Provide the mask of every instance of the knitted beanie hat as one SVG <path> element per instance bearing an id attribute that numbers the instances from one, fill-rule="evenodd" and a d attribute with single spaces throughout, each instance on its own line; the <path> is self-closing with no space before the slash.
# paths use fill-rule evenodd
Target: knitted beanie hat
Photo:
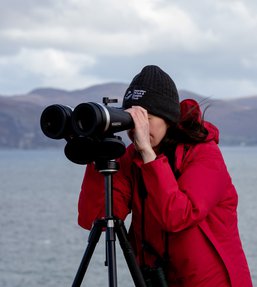
<path id="1" fill-rule="evenodd" d="M 175 84 L 168 74 L 166 73 L 157 66 L 150 65 L 144 67 L 140 73 L 134 77 L 131 83 L 126 91 L 124 96 L 122 105 L 124 109 L 130 108 L 132 106 L 141 106 L 146 109 L 149 113 L 164 119 L 175 123 L 179 121 L 180 115 L 180 109 L 179 96 Z"/>

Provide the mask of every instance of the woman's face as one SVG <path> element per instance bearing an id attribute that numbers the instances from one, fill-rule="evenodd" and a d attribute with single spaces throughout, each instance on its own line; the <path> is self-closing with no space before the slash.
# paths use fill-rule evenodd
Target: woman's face
<path id="1" fill-rule="evenodd" d="M 153 149 L 159 148 L 158 147 L 160 143 L 167 133 L 168 125 L 166 122 L 166 121 L 159 117 L 149 114 L 148 113 L 149 125 L 149 130 L 150 142 Z"/>
<path id="2" fill-rule="evenodd" d="M 165 120 L 157 116 L 151 115 L 153 114 L 148 114 L 149 128 L 149 135 L 151 147 L 157 152 L 158 147 L 160 143 L 165 136 L 168 128 L 169 127 Z M 132 142 L 134 142 L 134 133 L 135 131 L 136 130 L 132 129 L 128 131 L 128 135 Z"/>

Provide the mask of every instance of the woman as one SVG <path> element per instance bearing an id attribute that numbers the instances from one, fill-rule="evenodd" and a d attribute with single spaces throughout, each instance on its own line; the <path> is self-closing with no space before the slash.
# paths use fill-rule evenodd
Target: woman
<path id="1" fill-rule="evenodd" d="M 176 87 L 171 78 L 157 66 L 146 66 L 132 81 L 125 94 L 123 102 L 123 106 L 133 119 L 135 128 L 127 132 L 132 143 L 127 149 L 125 154 L 119 159 L 120 169 L 113 177 L 114 214 L 124 220 L 128 213 L 132 212 L 132 220 L 129 234 L 139 265 L 145 270 L 154 270 L 160 267 L 164 268 L 169 286 L 200 287 L 216 287 L 220 286 L 245 287 L 252 286 L 249 270 L 240 240 L 237 223 L 237 209 L 238 198 L 220 151 L 218 147 L 218 129 L 210 123 L 203 121 L 199 105 L 193 100 L 185 100 L 180 103 Z M 93 220 L 104 216 L 104 177 L 94 169 L 94 164 L 89 164 L 86 171 L 79 200 L 79 225 L 90 230 Z"/>

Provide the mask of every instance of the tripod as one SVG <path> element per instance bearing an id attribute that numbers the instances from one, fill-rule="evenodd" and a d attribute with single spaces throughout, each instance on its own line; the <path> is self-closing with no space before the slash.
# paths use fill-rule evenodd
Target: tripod
<path id="1" fill-rule="evenodd" d="M 126 229 L 122 220 L 118 219 L 113 216 L 113 205 L 112 182 L 112 176 L 118 169 L 118 163 L 113 160 L 102 161 L 96 162 L 96 169 L 103 174 L 105 178 L 105 218 L 103 219 L 96 220 L 89 235 L 88 244 L 76 275 L 72 285 L 72 287 L 76 287 L 81 286 L 83 279 L 93 253 L 101 235 L 103 229 L 106 229 L 106 249 L 109 283 L 109 287 L 117 287 L 117 277 L 116 254 L 115 242 L 117 233 L 119 241 L 122 250 L 127 264 L 136 287 L 147 287 L 139 267 L 137 264 L 133 250 L 128 239 Z"/>

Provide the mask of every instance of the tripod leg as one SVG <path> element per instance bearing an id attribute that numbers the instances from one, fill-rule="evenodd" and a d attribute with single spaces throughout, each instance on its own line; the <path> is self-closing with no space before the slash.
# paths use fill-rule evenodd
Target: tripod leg
<path id="1" fill-rule="evenodd" d="M 107 222 L 106 237 L 107 256 L 107 260 L 109 279 L 109 286 L 112 287 L 116 287 L 117 285 L 117 275 L 116 256 L 116 252 L 115 243 L 116 237 L 115 239 L 114 221 L 113 219 L 109 219 Z"/>
<path id="2" fill-rule="evenodd" d="M 135 285 L 137 287 L 147 287 L 140 269 L 136 261 L 135 255 L 130 243 L 128 239 L 128 235 L 126 229 L 122 220 L 117 220 L 116 223 L 115 228 L 116 226 L 116 232 L 126 261 L 132 277 Z"/>
<path id="3" fill-rule="evenodd" d="M 72 287 L 76 287 L 81 286 L 84 276 L 94 251 L 97 243 L 98 243 L 100 236 L 102 232 L 102 228 L 106 226 L 106 224 L 105 220 L 97 220 L 94 224 L 94 225 L 89 235 L 88 241 L 88 245 L 84 254 L 78 270 L 72 285 Z"/>

